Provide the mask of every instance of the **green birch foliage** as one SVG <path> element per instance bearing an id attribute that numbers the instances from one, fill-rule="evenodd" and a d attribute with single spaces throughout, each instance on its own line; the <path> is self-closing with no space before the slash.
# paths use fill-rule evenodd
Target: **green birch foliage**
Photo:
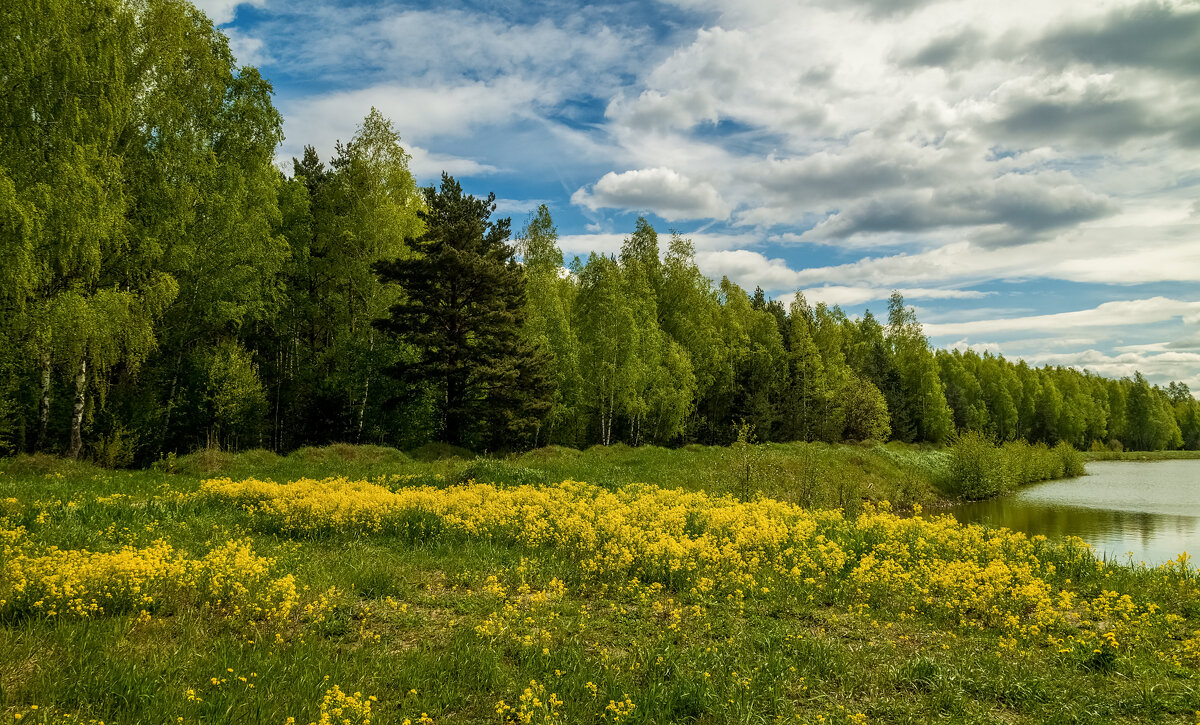
<path id="1" fill-rule="evenodd" d="M 814 441 L 821 437 L 822 430 L 821 414 L 827 405 L 830 393 L 825 374 L 824 362 L 814 339 L 815 317 L 803 294 L 798 291 L 791 304 L 789 313 L 788 388 L 782 408 L 781 432 L 783 437 L 792 440 Z"/>
<path id="2" fill-rule="evenodd" d="M 585 264 L 576 270 L 579 284 L 574 323 L 580 339 L 580 368 L 585 371 L 583 390 L 583 404 L 591 420 L 595 422 L 598 441 L 605 446 L 614 442 L 618 416 L 625 415 L 631 410 L 636 392 L 636 378 L 633 373 L 637 342 L 634 330 L 635 319 L 619 264 L 613 258 L 592 253 Z"/>
<path id="3" fill-rule="evenodd" d="M 813 311 L 813 339 L 820 353 L 823 364 L 826 392 L 820 412 L 820 439 L 829 442 L 843 441 L 846 422 L 844 404 L 853 383 L 852 372 L 845 358 L 844 322 L 846 318 L 839 306 L 830 307 L 820 302 Z"/>
<path id="4" fill-rule="evenodd" d="M 1013 367 L 1002 358 L 996 358 L 986 352 L 978 364 L 980 387 L 980 393 L 988 412 L 988 432 L 995 441 L 1003 442 L 1015 439 L 1018 431 L 1018 414 L 1016 402 L 1021 393 L 1021 386 Z"/>
<path id="5" fill-rule="evenodd" d="M 135 7 L 115 1 L 80 4 L 47 0 L 19 0 L 7 7 L 0 24 L 0 75 L 7 83 L 1 116 L 4 177 L 18 190 L 16 197 L 0 182 L 0 198 L 7 220 L 0 258 L 15 261 L 2 297 L 18 311 L 13 323 L 31 368 L 55 366 L 75 381 L 71 454 L 80 455 L 82 416 L 89 406 L 88 388 L 104 391 L 110 370 L 118 366 L 132 374 L 156 346 L 154 320 L 177 294 L 177 281 L 162 268 L 163 245 L 148 222 L 160 200 L 141 193 L 141 160 L 169 141 L 172 129 L 157 124 L 151 110 L 159 90 L 169 93 L 174 81 L 192 69 L 186 65 L 167 66 L 156 63 L 179 19 L 194 20 L 203 36 L 207 21 L 187 3 L 151 2 Z"/>
<path id="6" fill-rule="evenodd" d="M 337 441 L 405 442 L 428 435 L 427 399 L 422 388 L 411 389 L 380 373 L 398 360 L 414 360 L 418 352 L 398 337 L 381 334 L 372 324 L 401 298 L 402 289 L 379 281 L 373 265 L 385 260 L 413 258 L 408 239 L 419 236 L 425 228 L 420 216 L 425 203 L 408 168 L 410 158 L 390 122 L 373 107 L 349 142 L 339 144 L 330 168 L 322 163 L 315 149 L 306 146 L 302 159 L 293 159 L 294 177 L 280 184 L 281 231 L 290 246 L 290 258 L 282 273 L 286 302 L 274 335 L 265 345 L 270 357 L 276 442 L 281 447 Z"/>
<path id="7" fill-rule="evenodd" d="M 379 371 L 398 357 L 409 357 L 414 353 L 394 338 L 381 339 L 372 322 L 382 317 L 401 297 L 402 289 L 381 283 L 374 270 L 380 261 L 412 258 L 411 241 L 427 229 L 421 217 L 427 200 L 418 189 L 408 167 L 410 158 L 392 125 L 377 109 L 372 108 L 349 143 L 338 145 L 338 153 L 332 164 L 333 170 L 323 187 L 321 214 L 317 218 L 318 232 L 311 251 L 312 274 L 320 290 L 320 310 L 330 338 L 323 352 L 335 358 L 325 361 L 325 384 L 334 399 L 344 401 L 344 439 L 360 441 L 367 426 L 367 410 L 372 404 L 372 386 L 380 388 Z"/>
<path id="8" fill-rule="evenodd" d="M 634 322 L 635 349 L 632 362 L 635 388 L 627 411 L 630 443 L 636 445 L 645 440 L 667 442 L 681 434 L 692 405 L 695 392 L 695 378 L 688 355 L 681 345 L 664 332 L 661 326 L 658 298 L 663 288 L 663 275 L 659 252 L 657 232 L 644 218 L 639 218 L 635 231 L 623 244 L 620 256 L 626 294 Z"/>
<path id="9" fill-rule="evenodd" d="M 752 425 L 756 436 L 761 440 L 775 440 L 779 400 L 783 394 L 787 364 L 783 341 L 775 316 L 766 310 L 755 310 L 745 291 L 724 277 L 720 287 L 723 299 L 722 320 L 726 340 L 731 349 L 731 359 L 734 379 L 731 412 L 727 419 L 731 425 L 738 421 L 744 421 Z"/>
<path id="10" fill-rule="evenodd" d="M 946 400 L 943 384 L 938 374 L 937 363 L 912 309 L 905 306 L 902 296 L 895 291 L 889 302 L 889 319 L 887 338 L 896 362 L 899 384 L 898 396 L 899 412 L 889 403 L 893 416 L 893 430 L 905 440 L 920 440 L 938 443 L 948 440 L 954 432 L 953 416 Z"/>
<path id="11" fill-rule="evenodd" d="M 208 408 L 206 418 L 211 422 L 207 432 L 211 442 L 226 448 L 237 448 L 241 443 L 255 444 L 260 431 L 262 412 L 266 405 L 266 395 L 250 353 L 234 341 L 224 341 L 207 351 L 205 363 L 205 403 Z"/>
<path id="12" fill-rule="evenodd" d="M 852 371 L 849 375 L 848 384 L 843 395 L 842 402 L 844 425 L 843 439 L 853 441 L 886 441 L 891 433 L 890 418 L 885 399 L 881 391 L 870 381 Z"/>
<path id="13" fill-rule="evenodd" d="M 530 217 L 518 238 L 518 249 L 525 269 L 527 310 L 523 332 L 531 344 L 541 347 L 549 356 L 554 379 L 554 394 L 542 428 L 535 431 L 534 442 L 576 443 L 580 436 L 582 383 L 579 343 L 572 322 L 572 310 L 575 294 L 573 279 L 564 273 L 563 257 L 557 241 L 558 235 L 547 206 L 542 204 Z"/>
<path id="14" fill-rule="evenodd" d="M 695 401 L 685 422 L 686 435 L 694 437 L 708 437 L 715 426 L 716 411 L 726 405 L 721 399 L 732 391 L 733 381 L 730 351 L 721 333 L 722 312 L 718 295 L 711 281 L 701 273 L 695 261 L 695 250 L 691 241 L 673 232 L 662 267 L 662 277 L 657 299 L 660 324 L 667 336 L 680 346 L 690 364 L 695 380 Z"/>
<path id="15" fill-rule="evenodd" d="M 1139 450 L 1160 450 L 1178 448 L 1183 444 L 1182 433 L 1174 414 L 1170 399 L 1166 393 L 1156 386 L 1151 386 L 1141 374 L 1137 373 L 1129 385 L 1127 404 L 1126 445 Z"/>
<path id="16" fill-rule="evenodd" d="M 979 355 L 973 351 L 939 350 L 936 354 L 940 376 L 944 385 L 947 402 L 952 412 L 956 429 L 960 432 L 971 431 L 990 433 L 989 429 L 990 415 L 980 380 L 977 373 L 979 369 Z"/>

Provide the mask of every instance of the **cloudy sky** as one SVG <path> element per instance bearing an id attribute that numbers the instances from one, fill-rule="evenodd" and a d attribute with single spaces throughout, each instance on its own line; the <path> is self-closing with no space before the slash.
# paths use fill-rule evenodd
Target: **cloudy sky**
<path id="1" fill-rule="evenodd" d="M 1200 387 L 1200 0 L 1142 1 L 1074 0 L 687 0 L 598 4 L 507 0 L 425 3 L 288 0 L 201 0 L 198 4 L 226 31 L 241 62 L 257 64 L 274 83 L 286 123 L 281 163 L 312 143 L 327 159 L 374 105 L 394 120 L 421 184 L 433 182 L 445 168 L 475 193 L 495 192 L 517 229 L 537 203 L 549 203 L 567 255 L 616 249 L 639 215 L 693 238 L 703 270 L 782 298 L 802 289 L 810 300 L 841 304 L 850 314 L 884 310 L 890 289 L 902 290 L 936 346 L 976 347 L 1035 362 L 1077 366 L 1116 377 L 1142 370 L 1155 383 L 1177 378 Z"/>

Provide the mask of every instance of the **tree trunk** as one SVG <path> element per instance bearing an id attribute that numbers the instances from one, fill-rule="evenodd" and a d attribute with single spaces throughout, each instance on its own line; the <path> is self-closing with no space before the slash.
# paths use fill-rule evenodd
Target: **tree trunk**
<path id="1" fill-rule="evenodd" d="M 86 357 L 81 360 L 78 374 L 76 378 L 76 386 L 75 399 L 71 422 L 71 433 L 70 446 L 68 454 L 70 458 L 77 459 L 81 456 L 83 447 L 82 438 L 82 423 L 86 401 L 87 370 Z"/>
<path id="2" fill-rule="evenodd" d="M 182 361 L 183 351 L 181 350 L 177 357 L 167 401 L 165 408 L 165 419 L 162 428 L 161 434 L 160 453 L 165 447 L 170 428 L 173 410 Z"/>
<path id="3" fill-rule="evenodd" d="M 355 443 L 361 443 L 361 439 L 364 426 L 365 412 L 368 403 L 369 395 L 370 373 L 368 364 L 368 370 L 365 381 L 361 406 L 359 408 L 356 439 Z M 369 351 L 373 356 L 374 346 L 373 334 L 368 334 L 369 346 Z"/>
<path id="4" fill-rule="evenodd" d="M 362 433 L 364 426 L 365 410 L 368 404 L 369 390 L 369 385 L 370 381 L 368 377 L 364 384 L 364 389 L 362 401 L 359 410 L 358 415 L 356 439 L 355 440 L 356 444 L 361 444 Z"/>
<path id="5" fill-rule="evenodd" d="M 50 353 L 43 353 L 41 357 L 41 387 L 42 395 L 39 403 L 38 420 L 38 432 L 35 447 L 36 453 L 45 450 L 48 423 L 50 414 L 52 375 Z"/>

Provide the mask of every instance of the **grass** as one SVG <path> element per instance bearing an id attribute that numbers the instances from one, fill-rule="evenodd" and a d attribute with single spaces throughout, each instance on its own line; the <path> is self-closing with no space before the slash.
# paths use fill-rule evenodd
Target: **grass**
<path id="1" fill-rule="evenodd" d="M 1082 453 L 1086 460 L 1093 461 L 1109 460 L 1132 461 L 1185 460 L 1200 459 L 1200 451 L 1191 450 L 1135 451 L 1092 450 Z"/>
<path id="2" fill-rule="evenodd" d="M 507 460 L 471 460 L 452 455 L 405 456 L 385 449 L 320 448 L 282 457 L 262 452 L 185 456 L 148 471 L 112 471 L 46 457 L 0 460 L 0 545 L 4 552 L 0 613 L 0 722 L 208 723 L 365 722 L 505 723 L 1040 722 L 1188 722 L 1200 706 L 1200 592 L 1191 570 L 1106 567 L 1081 548 L 958 526 L 944 519 L 899 517 L 866 502 L 893 498 L 913 507 L 938 498 L 951 453 L 902 446 L 842 447 L 797 444 L 669 451 L 658 449 L 541 450 Z M 96 569 L 62 567 L 49 579 L 26 575 L 23 593 L 13 583 L 52 549 L 103 554 L 150 551 L 161 540 L 191 563 L 232 542 L 243 542 L 252 555 L 206 568 L 183 563 L 166 572 L 139 567 Z M 134 591 L 151 601 L 122 600 L 91 616 L 48 615 L 47 602 Z M 308 490 L 243 482 L 316 479 Z M 294 602 L 269 588 L 289 576 L 295 588 Z M 58 591 L 73 572 L 90 593 Z M 793 505 L 847 509 L 814 515 Z M 563 479 L 587 480 L 592 487 L 557 485 Z"/>

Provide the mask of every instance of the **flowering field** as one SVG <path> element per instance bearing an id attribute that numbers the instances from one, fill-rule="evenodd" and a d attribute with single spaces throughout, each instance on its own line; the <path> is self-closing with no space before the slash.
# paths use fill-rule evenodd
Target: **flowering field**
<path id="1" fill-rule="evenodd" d="M 971 527 L 914 508 L 901 514 L 882 502 L 860 504 L 853 513 L 806 508 L 774 498 L 644 484 L 601 487 L 579 482 L 458 482 L 404 472 L 349 478 L 193 477 L 156 472 L 117 473 L 79 466 L 37 468 L 1 462 L 0 524 L 0 721 L 140 723 L 617 723 L 1098 722 L 1197 722 L 1200 705 L 1200 582 L 1185 560 L 1154 570 L 1104 566 L 1078 541 L 1057 542 Z"/>

